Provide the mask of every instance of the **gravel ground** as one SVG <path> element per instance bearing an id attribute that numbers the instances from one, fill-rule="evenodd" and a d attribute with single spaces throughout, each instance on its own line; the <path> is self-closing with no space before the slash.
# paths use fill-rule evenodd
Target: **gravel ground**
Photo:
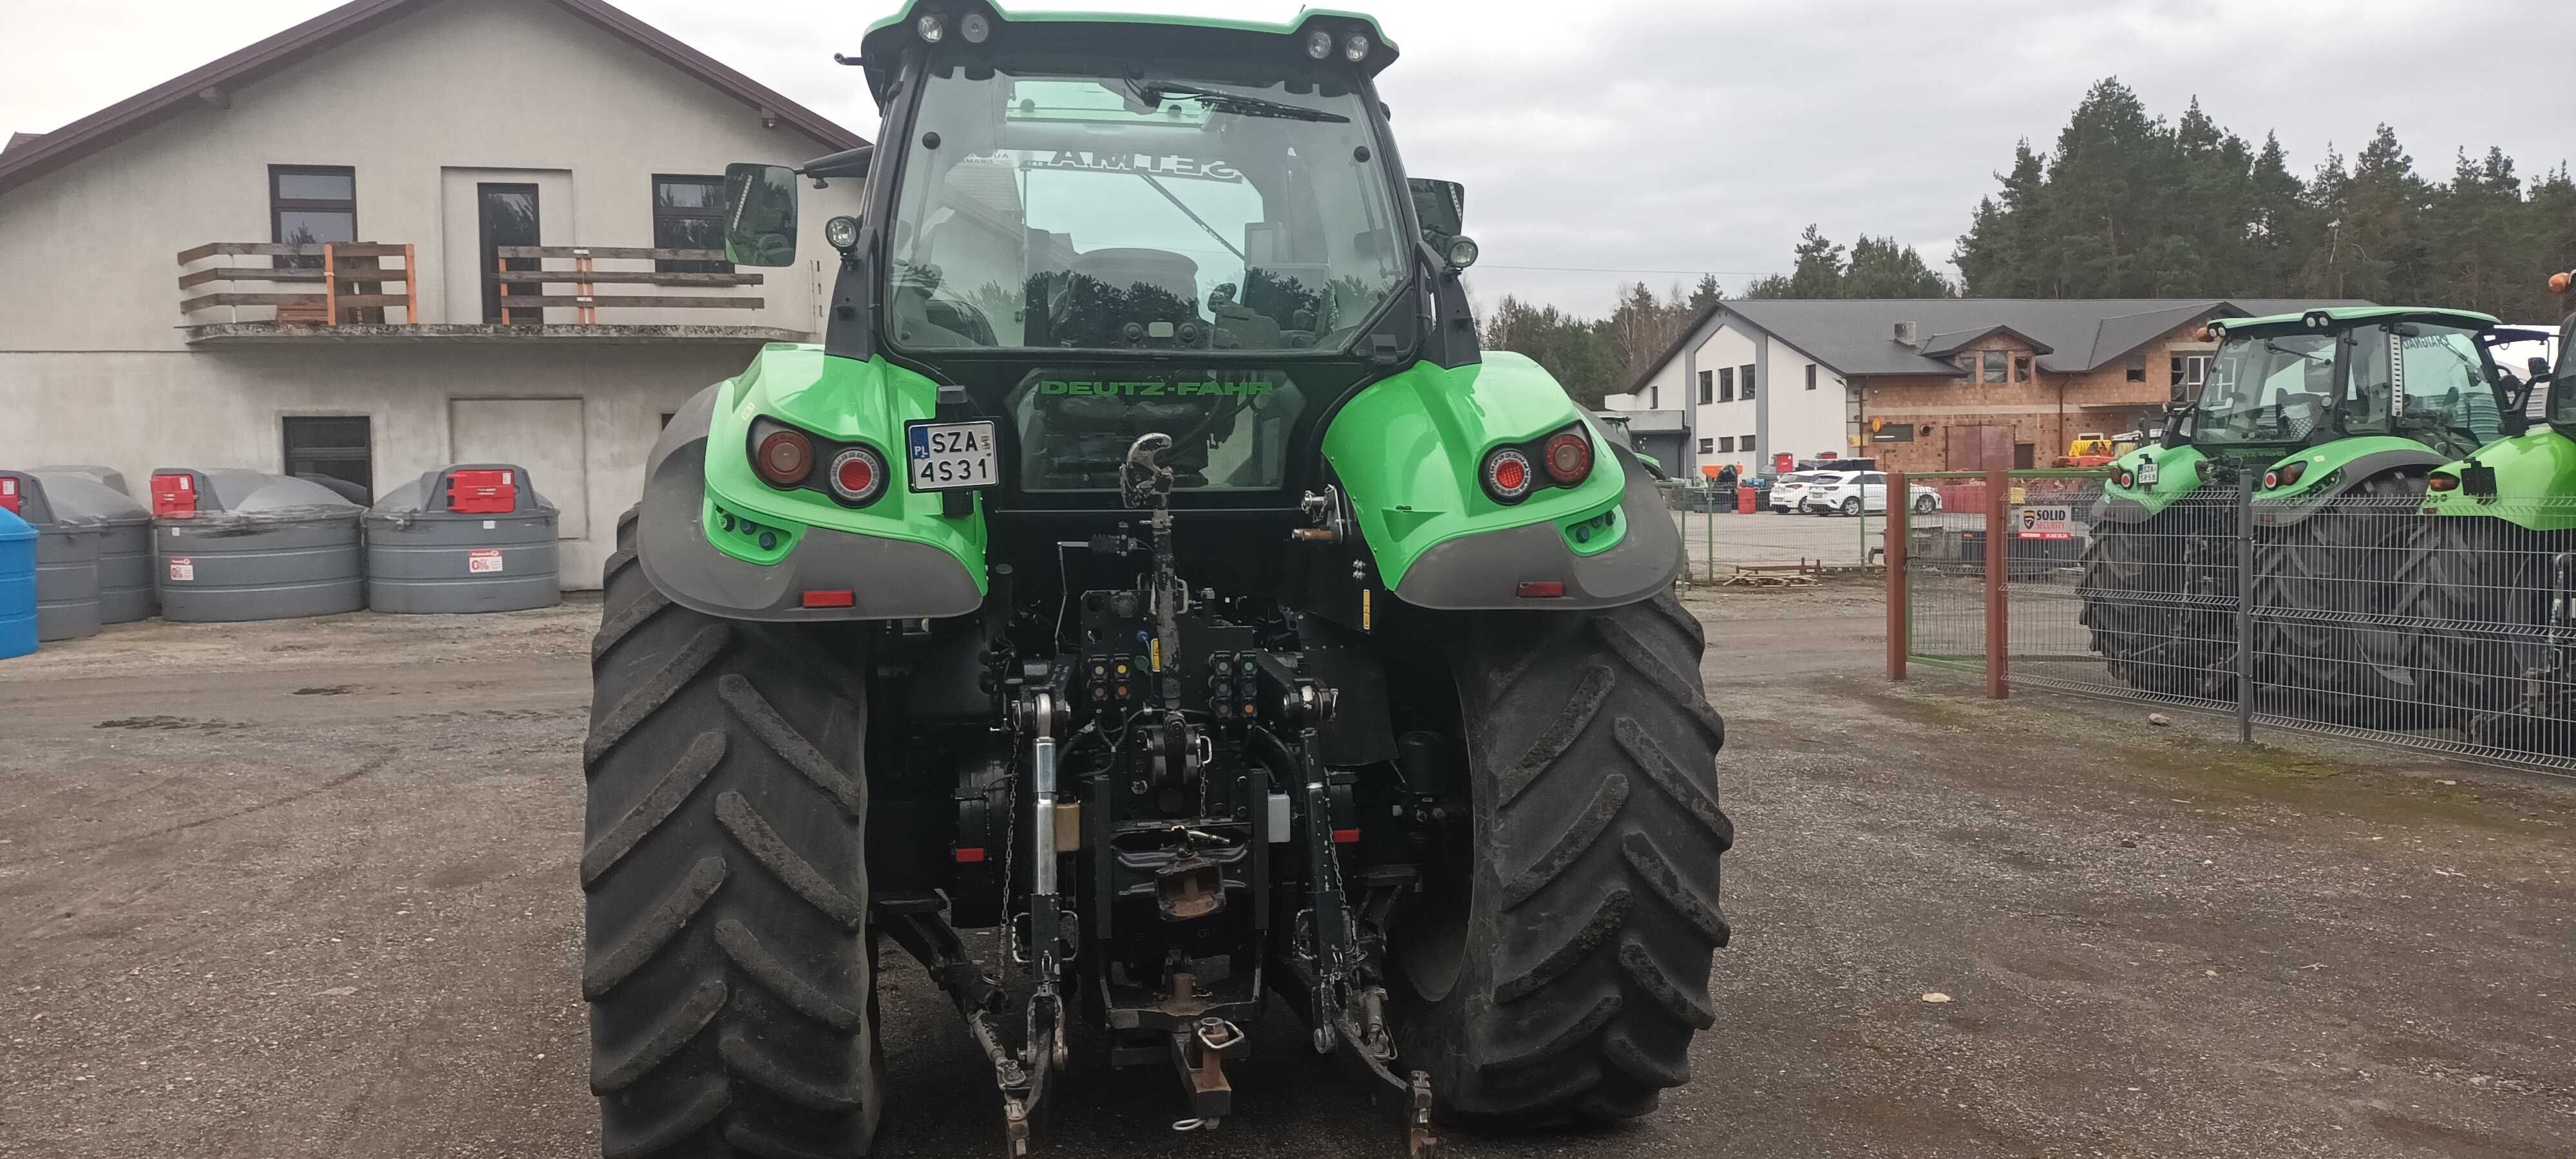
<path id="1" fill-rule="evenodd" d="M 1707 676 L 1732 730 L 1720 777 L 1741 836 L 1725 885 L 1737 941 L 1719 960 L 1720 1025 L 1694 1049 L 1694 1079 L 1655 1117 L 1626 1128 L 1522 1137 L 1452 1136 L 1456 1154 L 1502 1156 L 2549 1156 L 2576 1136 L 2575 784 L 2352 748 L 2239 750 L 2222 722 L 2186 715 L 2156 729 L 2141 706 L 2039 696 L 1993 705 L 1959 677 L 1880 680 L 1879 602 L 1866 588 L 1830 587 L 1693 597 L 1712 630 Z M 359 616 L 239 627 L 139 624 L 0 667 L 0 1156 L 579 1156 L 595 1153 L 578 991 L 580 750 L 593 602 L 484 618 Z M 1040 1127 L 1041 1155 L 1395 1156 L 1397 1132 L 1277 1014 L 1253 1030 L 1262 1053 L 1235 1069 L 1239 1114 L 1213 1135 L 1171 1135 L 1178 1099 L 1159 1070 L 1075 1080 Z M 884 1022 L 896 1098 L 887 1155 L 996 1155 L 1000 1140 L 986 1072 L 921 972 L 888 960 Z"/>

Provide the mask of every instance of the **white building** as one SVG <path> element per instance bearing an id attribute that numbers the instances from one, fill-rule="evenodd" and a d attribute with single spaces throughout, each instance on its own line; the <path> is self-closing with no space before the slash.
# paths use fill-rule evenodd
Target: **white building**
<path id="1" fill-rule="evenodd" d="M 1844 376 L 1789 341 L 1751 322 L 1723 300 L 1700 313 L 1680 340 L 1639 376 L 1632 392 L 1607 396 L 1604 409 L 1623 411 L 1681 411 L 1686 417 L 1681 459 L 1665 464 L 1673 474 L 1713 475 L 1727 465 L 1744 474 L 1768 472 L 1776 454 L 1802 458 L 1848 454 L 1851 398 Z"/>
<path id="2" fill-rule="evenodd" d="M 379 493 L 450 461 L 517 462 L 562 510 L 566 586 L 594 587 L 619 513 L 639 496 L 643 459 L 664 417 L 697 390 L 736 371 L 761 343 L 815 338 L 831 269 L 819 229 L 808 229 L 798 266 L 756 274 L 708 261 L 611 252 L 715 247 L 717 181 L 729 162 L 795 163 L 864 143 L 854 134 L 598 0 L 358 0 L 51 133 L 14 135 L 0 166 L 0 466 L 98 462 L 122 470 L 135 490 L 155 467 L 237 467 L 337 477 Z M 857 211 L 861 189 L 843 182 L 805 202 L 808 215 Z M 561 246 L 593 248 L 595 277 L 577 283 L 575 257 Z M 564 303 L 500 312 L 503 291 Z M 334 242 L 330 272 L 312 250 L 279 247 Z M 559 247 L 544 257 L 497 254 L 515 246 Z"/>

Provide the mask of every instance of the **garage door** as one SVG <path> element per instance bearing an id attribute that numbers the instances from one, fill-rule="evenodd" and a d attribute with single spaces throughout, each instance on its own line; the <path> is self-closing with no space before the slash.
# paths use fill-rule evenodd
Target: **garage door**
<path id="1" fill-rule="evenodd" d="M 514 463 L 527 469 L 538 490 L 560 509 L 559 539 L 572 540 L 589 538 L 584 409 L 581 399 L 459 399 L 450 401 L 451 454 L 454 462 Z"/>

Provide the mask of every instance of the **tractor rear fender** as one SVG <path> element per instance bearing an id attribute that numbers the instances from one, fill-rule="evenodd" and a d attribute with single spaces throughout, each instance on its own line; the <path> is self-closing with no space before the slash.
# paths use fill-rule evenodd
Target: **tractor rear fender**
<path id="1" fill-rule="evenodd" d="M 2432 473 L 2434 477 L 2449 476 L 2463 481 L 2444 490 L 2428 490 L 2422 498 L 2424 514 L 2440 517 L 2492 517 L 2535 531 L 2561 531 L 2576 529 L 2576 505 L 2564 497 L 2576 496 L 2576 442 L 2554 427 L 2543 427 L 2489 444 L 2466 460 L 2448 464 Z M 2474 494 L 2466 484 L 2465 473 L 2472 465 L 2493 471 L 2492 494 Z"/>
<path id="2" fill-rule="evenodd" d="M 648 579 L 676 604 L 735 620 L 797 621 L 937 618 L 963 614 L 980 607 L 985 593 L 984 528 L 980 507 L 959 518 L 944 515 L 941 495 L 910 492 L 899 477 L 887 479 L 876 501 L 854 509 L 819 491 L 771 488 L 752 472 L 749 442 L 751 423 L 763 417 L 796 427 L 827 442 L 871 447 L 889 472 L 903 470 L 904 421 L 932 417 L 936 390 L 927 380 L 881 363 L 824 356 L 816 346 L 767 346 L 743 374 L 702 391 L 675 413 L 649 456 L 635 550 Z M 831 469 L 818 445 L 816 472 Z"/>
<path id="3" fill-rule="evenodd" d="M 1332 417 L 1322 449 L 1351 504 L 1366 550 L 1384 586 L 1405 602 L 1424 608 L 1549 610 L 1612 607 L 1644 599 L 1669 588 L 1683 562 L 1680 536 L 1651 477 L 1633 452 L 1617 446 L 1544 369 L 1523 355 L 1489 350 L 1480 362 L 1448 370 L 1425 363 L 1361 389 Z M 1593 469 L 1572 486 L 1542 486 L 1517 503 L 1499 502 L 1485 489 L 1482 473 L 1488 454 L 1507 445 L 1523 447 L 1546 483 L 1541 446 L 1551 434 L 1572 428 L 1591 440 Z"/>
<path id="4" fill-rule="evenodd" d="M 2196 447 L 2148 445 L 2121 455 L 2112 462 L 2093 516 L 2095 522 L 2141 524 L 2169 507 L 2181 497 L 2202 486 L 2201 465 L 2208 457 Z M 2152 474 L 2152 484 L 2140 481 Z M 2119 481 L 2124 476 L 2132 481 L 2124 485 Z"/>
<path id="5" fill-rule="evenodd" d="M 2296 463 L 2306 464 L 2296 483 L 2281 487 L 2265 487 L 2258 481 L 2254 499 L 2255 523 L 2272 528 L 2300 523 L 2363 482 L 2392 473 L 2424 474 L 2448 461 L 2443 454 L 2413 440 L 2391 436 L 2359 436 L 2308 448 L 2278 460 L 2267 469 L 2267 477 Z"/>

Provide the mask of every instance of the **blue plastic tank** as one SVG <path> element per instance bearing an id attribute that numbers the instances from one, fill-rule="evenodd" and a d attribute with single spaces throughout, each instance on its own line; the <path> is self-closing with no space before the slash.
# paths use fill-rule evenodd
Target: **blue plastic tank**
<path id="1" fill-rule="evenodd" d="M 0 508 L 0 659 L 32 654 L 37 648 L 36 611 L 36 561 L 37 533 L 24 521 L 5 508 Z"/>

